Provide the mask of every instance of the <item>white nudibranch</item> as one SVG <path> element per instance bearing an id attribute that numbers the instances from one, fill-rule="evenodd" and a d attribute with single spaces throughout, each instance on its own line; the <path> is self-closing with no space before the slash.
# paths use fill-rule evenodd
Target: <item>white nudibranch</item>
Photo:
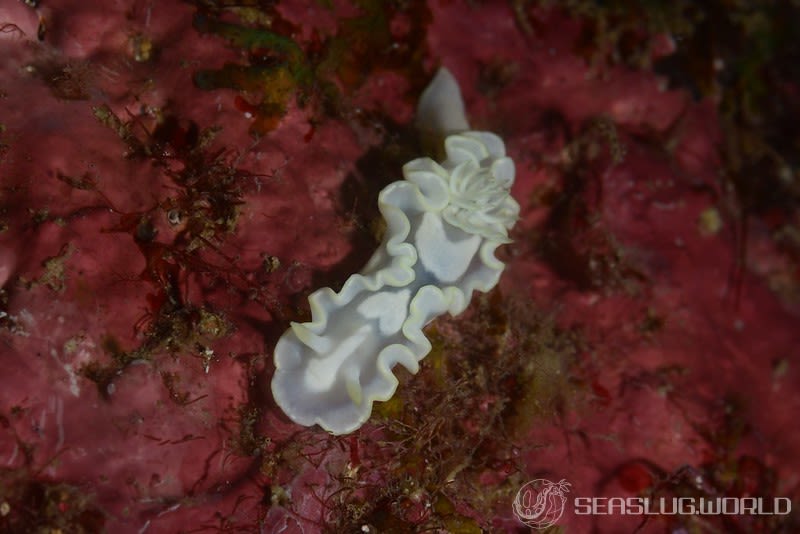
<path id="1" fill-rule="evenodd" d="M 379 209 L 387 224 L 384 241 L 360 273 L 351 275 L 338 293 L 326 287 L 309 295 L 312 322 L 292 324 L 275 346 L 275 373 L 272 380 L 273 399 L 294 422 L 308 426 L 316 424 L 337 435 L 355 431 L 370 417 L 373 401 L 386 401 L 394 395 L 398 382 L 391 369 L 398 363 L 414 374 L 432 346 L 421 329 L 444 311 L 456 316 L 466 309 L 474 290 L 486 292 L 496 285 L 505 265 L 493 255 L 498 245 L 509 242 L 508 232 L 518 218 L 519 206 L 508 192 L 516 176 L 513 161 L 506 156 L 504 142 L 492 133 L 469 130 L 458 84 L 448 71 L 442 68 L 420 98 L 417 125 L 424 135 L 444 137 L 445 160 L 439 164 L 429 158 L 414 159 L 402 167 L 404 179 L 387 185 L 379 194 Z"/>

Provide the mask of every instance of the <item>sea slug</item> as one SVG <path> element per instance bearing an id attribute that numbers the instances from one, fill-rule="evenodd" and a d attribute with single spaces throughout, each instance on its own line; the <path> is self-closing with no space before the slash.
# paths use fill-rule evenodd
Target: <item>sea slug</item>
<path id="1" fill-rule="evenodd" d="M 294 422 L 308 426 L 317 424 L 332 433 L 343 434 L 357 430 L 370 416 L 373 402 L 389 400 L 399 384 L 391 369 L 399 363 L 414 374 L 432 346 L 421 329 L 441 313 L 460 314 L 467 306 L 474 290 L 487 291 L 496 285 L 505 265 L 493 255 L 499 245 L 509 242 L 508 231 L 518 218 L 519 206 L 509 193 L 516 171 L 501 139 L 492 133 L 469 130 L 457 82 L 448 71 L 442 68 L 423 94 L 418 107 L 417 124 L 424 137 L 444 139 L 445 159 L 440 164 L 429 158 L 414 159 L 402 167 L 404 179 L 387 185 L 378 196 L 379 208 L 388 228 L 382 243 L 361 272 L 350 276 L 338 293 L 326 287 L 309 295 L 312 322 L 292 324 L 276 344 L 272 390 L 275 401 Z"/>

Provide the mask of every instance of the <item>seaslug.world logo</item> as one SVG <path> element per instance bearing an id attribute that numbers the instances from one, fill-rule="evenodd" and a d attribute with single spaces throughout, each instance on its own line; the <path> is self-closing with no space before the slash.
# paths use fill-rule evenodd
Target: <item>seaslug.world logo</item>
<path id="1" fill-rule="evenodd" d="M 630 515 L 649 516 L 653 515 L 720 516 L 744 515 L 757 516 L 786 516 L 792 512 L 792 499 L 785 497 L 685 497 L 641 496 L 631 497 L 575 496 L 572 503 L 572 513 L 576 516 L 588 516 Z M 553 525 L 562 518 L 568 499 L 566 494 L 570 492 L 571 484 L 564 479 L 556 483 L 546 479 L 535 479 L 522 486 L 518 492 L 513 503 L 513 512 L 521 522 L 535 529 L 544 529 Z"/>
<path id="2" fill-rule="evenodd" d="M 562 517 L 567 500 L 566 493 L 568 493 L 571 485 L 564 479 L 556 483 L 545 479 L 535 479 L 522 486 L 518 492 L 513 504 L 514 513 L 520 521 L 533 528 L 538 529 L 546 528 L 556 523 Z"/>

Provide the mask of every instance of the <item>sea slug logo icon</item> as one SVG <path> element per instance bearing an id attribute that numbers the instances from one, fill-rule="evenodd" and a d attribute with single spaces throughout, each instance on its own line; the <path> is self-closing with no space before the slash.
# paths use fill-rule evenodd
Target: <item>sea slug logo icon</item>
<path id="1" fill-rule="evenodd" d="M 567 499 L 565 493 L 569 492 L 570 483 L 563 479 L 557 483 L 544 479 L 535 479 L 522 486 L 517 494 L 513 504 L 514 513 L 520 521 L 533 528 L 542 529 L 555 524 L 562 516 Z"/>

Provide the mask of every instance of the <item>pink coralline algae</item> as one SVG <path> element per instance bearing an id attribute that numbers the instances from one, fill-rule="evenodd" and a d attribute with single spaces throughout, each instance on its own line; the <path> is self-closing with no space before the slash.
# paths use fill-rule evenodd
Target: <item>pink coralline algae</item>
<path id="1" fill-rule="evenodd" d="M 797 8 L 786 2 L 756 4 L 753 9 L 680 1 L 660 9 L 595 2 L 299 0 L 275 2 L 7 2 L 0 4 L 0 473 L 0 532 L 524 532 L 513 508 L 521 488 L 550 488 L 547 516 L 566 532 L 798 532 L 799 431 L 800 199 L 800 78 L 797 71 Z M 496 132 L 517 168 L 511 193 L 520 205 L 519 219 L 496 256 L 507 266 L 496 288 L 477 296 L 459 317 L 441 316 L 424 329 L 432 348 L 415 376 L 395 366 L 400 388 L 357 431 L 341 436 L 294 424 L 277 406 L 270 390 L 275 345 L 290 323 L 309 322 L 308 295 L 323 286 L 338 289 L 376 251 L 384 231 L 377 207 L 379 190 L 402 177 L 402 165 L 427 151 L 435 161 L 442 155 L 414 128 L 414 110 L 421 92 L 441 65 L 459 80 L 472 130 Z M 624 514 L 607 503 L 635 499 L 755 499 L 792 505 L 774 514 Z M 578 505 L 597 497 L 596 515 Z"/>

